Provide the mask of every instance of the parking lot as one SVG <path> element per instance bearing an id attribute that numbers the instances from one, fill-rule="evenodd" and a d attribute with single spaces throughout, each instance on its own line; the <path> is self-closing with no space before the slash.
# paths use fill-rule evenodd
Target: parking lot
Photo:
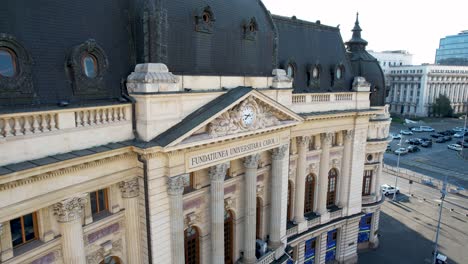
<path id="1" fill-rule="evenodd" d="M 436 132 L 414 132 L 413 135 L 403 135 L 402 146 L 406 148 L 410 145 L 404 142 L 409 139 L 425 137 L 433 140 L 432 147 L 425 148 L 418 146 L 420 151 L 400 156 L 400 167 L 412 170 L 439 179 L 443 179 L 446 174 L 450 183 L 468 189 L 468 161 L 460 157 L 456 151 L 448 149 L 448 144 L 454 144 L 462 138 L 454 138 L 450 141 L 442 143 L 436 143 L 434 138 L 429 136 Z M 420 126 L 418 125 L 431 126 L 437 132 L 451 129 L 455 127 L 463 127 L 465 120 L 449 119 L 439 119 L 433 122 L 429 122 L 418 124 L 411 124 L 411 126 Z M 395 139 L 390 144 L 391 152 L 386 153 L 384 159 L 384 163 L 396 167 L 398 156 L 392 152 L 397 149 L 400 141 Z M 398 134 L 402 130 L 409 130 L 409 126 L 393 123 L 389 132 Z"/>

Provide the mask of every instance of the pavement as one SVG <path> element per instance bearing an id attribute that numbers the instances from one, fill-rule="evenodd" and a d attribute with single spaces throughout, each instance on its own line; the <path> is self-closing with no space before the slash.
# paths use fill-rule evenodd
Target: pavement
<path id="1" fill-rule="evenodd" d="M 410 184 L 407 180 L 399 179 L 398 184 L 401 193 L 397 197 L 396 201 L 392 201 L 392 196 L 388 197 L 381 207 L 380 226 L 379 230 L 380 236 L 380 246 L 375 250 L 370 250 L 359 253 L 359 262 L 364 264 L 385 263 L 411 264 L 420 263 L 431 263 L 439 210 L 440 196 L 440 190 L 421 184 Z M 443 206 L 439 239 L 439 249 L 441 253 L 448 256 L 450 263 L 468 263 L 468 215 L 468 198 L 457 194 L 448 194 Z M 395 176 L 384 173 L 381 184 L 395 184 Z"/>
<path id="2" fill-rule="evenodd" d="M 468 161 L 459 156 L 456 151 L 448 149 L 447 145 L 452 144 L 461 139 L 454 138 L 451 142 L 437 143 L 433 142 L 433 146 L 430 148 L 419 147 L 421 151 L 400 156 L 400 167 L 414 171 L 441 180 L 447 175 L 449 183 L 468 189 Z M 438 120 L 420 125 L 428 125 L 432 127 L 437 131 L 443 131 L 457 127 L 463 127 L 465 120 L 451 119 L 438 119 Z M 384 154 L 384 163 L 393 166 L 397 166 L 398 155 L 391 153 Z M 434 132 L 420 132 L 410 136 L 403 136 L 402 145 L 405 147 L 410 146 L 403 141 L 411 138 L 424 137 L 431 138 L 430 135 Z M 400 130 L 409 130 L 409 128 L 401 124 L 392 123 L 390 130 L 391 133 L 399 133 Z M 398 149 L 399 140 L 393 140 L 390 144 L 392 150 Z M 416 126 L 420 124 L 414 124 L 411 126 Z"/>

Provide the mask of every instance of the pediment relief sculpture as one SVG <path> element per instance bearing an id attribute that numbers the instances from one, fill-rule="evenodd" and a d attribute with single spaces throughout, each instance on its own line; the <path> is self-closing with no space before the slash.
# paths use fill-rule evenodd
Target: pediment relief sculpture
<path id="1" fill-rule="evenodd" d="M 208 134 L 212 137 L 217 137 L 229 135 L 244 132 L 257 130 L 279 125 L 280 125 L 282 120 L 276 115 L 274 114 L 274 110 L 270 107 L 258 102 L 254 97 L 250 96 L 239 104 L 215 119 L 208 126 Z"/>

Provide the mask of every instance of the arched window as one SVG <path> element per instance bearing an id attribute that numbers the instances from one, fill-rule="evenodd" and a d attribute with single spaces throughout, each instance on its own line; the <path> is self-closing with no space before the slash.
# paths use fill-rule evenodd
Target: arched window
<path id="1" fill-rule="evenodd" d="M 85 53 L 82 57 L 82 69 L 84 74 L 89 78 L 95 78 L 97 75 L 98 66 L 96 57 L 95 56 L 88 53 Z"/>
<path id="2" fill-rule="evenodd" d="M 337 178 L 338 174 L 336 168 L 335 170 L 334 168 L 329 171 L 328 181 L 327 198 L 327 207 L 329 207 L 335 205 L 336 193 Z"/>
<path id="3" fill-rule="evenodd" d="M 291 220 L 292 216 L 292 186 L 291 181 L 288 181 L 288 190 L 287 207 L 287 221 Z"/>
<path id="4" fill-rule="evenodd" d="M 200 262 L 199 238 L 199 233 L 197 228 L 195 227 L 190 227 L 185 230 L 184 243 L 185 259 L 185 263 L 188 264 L 199 264 Z"/>
<path id="5" fill-rule="evenodd" d="M 4 47 L 0 47 L 0 77 L 13 77 L 17 75 L 17 57 L 15 53 L 11 49 Z"/>
<path id="6" fill-rule="evenodd" d="M 226 211 L 225 210 L 224 223 L 224 242 L 225 264 L 231 264 L 233 263 L 234 241 L 234 231 L 233 216 L 232 212 L 230 210 Z"/>
<path id="7" fill-rule="evenodd" d="M 261 234 L 261 228 L 262 220 L 261 216 L 262 200 L 260 197 L 257 197 L 256 200 L 256 238 L 261 240 L 262 239 Z"/>
<path id="8" fill-rule="evenodd" d="M 304 210 L 304 214 L 307 214 L 313 212 L 314 200 L 314 189 L 315 185 L 314 176 L 311 174 L 310 174 L 306 177 L 305 188 L 305 193 Z"/>
<path id="9" fill-rule="evenodd" d="M 122 263 L 120 259 L 121 258 L 119 258 L 115 256 L 108 256 L 107 258 L 106 256 L 104 260 L 99 263 L 101 264 L 120 264 Z"/>

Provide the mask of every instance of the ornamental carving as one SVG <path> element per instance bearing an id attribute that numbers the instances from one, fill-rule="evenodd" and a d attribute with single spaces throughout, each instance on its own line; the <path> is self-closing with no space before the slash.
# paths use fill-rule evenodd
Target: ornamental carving
<path id="1" fill-rule="evenodd" d="M 134 178 L 130 180 L 126 181 L 124 181 L 119 183 L 119 187 L 123 198 L 131 198 L 138 197 L 139 195 L 139 182 L 137 177 Z"/>
<path id="2" fill-rule="evenodd" d="M 209 174 L 211 181 L 224 181 L 224 179 L 225 179 L 228 166 L 227 162 L 210 167 L 209 170 Z"/>
<path id="3" fill-rule="evenodd" d="M 111 256 L 116 256 L 122 259 L 122 241 L 123 240 L 119 239 L 115 241 L 112 241 L 110 246 L 110 250 L 107 250 L 103 247 L 108 247 L 105 242 L 98 250 L 97 250 L 91 254 L 86 257 L 87 259 L 87 264 L 97 264 L 102 262 L 106 257 Z"/>
<path id="4" fill-rule="evenodd" d="M 271 156 L 273 160 L 282 160 L 286 156 L 288 148 L 288 145 L 283 145 L 279 147 L 271 150 L 271 152 L 272 156 Z"/>
<path id="5" fill-rule="evenodd" d="M 53 205 L 54 214 L 57 218 L 58 222 L 68 222 L 76 220 L 81 218 L 84 206 L 87 202 L 86 195 L 84 194 L 79 196 L 66 199 L 59 202 Z"/>
<path id="6" fill-rule="evenodd" d="M 346 130 L 344 133 L 346 141 L 347 140 L 351 140 L 353 136 L 353 130 Z"/>
<path id="7" fill-rule="evenodd" d="M 192 226 L 197 225 L 200 220 L 200 214 L 198 214 L 194 212 L 187 214 L 187 216 L 185 218 L 185 228 L 187 228 Z"/>
<path id="8" fill-rule="evenodd" d="M 169 177 L 167 182 L 168 188 L 168 193 L 171 195 L 180 195 L 183 193 L 184 189 L 184 182 L 183 175 L 178 175 L 180 176 Z"/>
<path id="9" fill-rule="evenodd" d="M 224 201 L 224 205 L 225 211 L 229 211 L 229 210 L 234 208 L 235 207 L 234 204 L 234 200 L 230 197 L 226 198 Z"/>
<path id="10" fill-rule="evenodd" d="M 16 40 L 16 38 L 8 34 L 0 33 L 0 47 L 4 47 L 12 51 L 16 56 L 16 74 L 11 77 L 4 77 L 0 78 L 0 100 L 6 98 L 32 98 L 34 94 L 32 76 L 32 69 L 33 61 L 31 56 L 22 44 Z"/>
<path id="11" fill-rule="evenodd" d="M 244 158 L 244 166 L 247 168 L 258 168 L 258 163 L 260 159 L 260 155 L 258 154 L 252 154 L 254 155 L 250 155 Z"/>
<path id="12" fill-rule="evenodd" d="M 230 110 L 225 112 L 214 120 L 208 125 L 208 134 L 212 137 L 217 137 L 229 135 L 243 132 L 252 131 L 278 125 L 282 122 L 273 114 L 270 107 L 260 104 L 251 96 Z"/>
<path id="13" fill-rule="evenodd" d="M 321 138 L 322 144 L 325 144 L 330 145 L 332 140 L 332 133 L 323 133 L 322 135 L 321 133 Z"/>
<path id="14" fill-rule="evenodd" d="M 299 145 L 300 146 L 304 147 L 308 147 L 309 145 L 309 144 L 311 137 L 309 136 L 301 136 L 303 137 L 299 137 L 298 136 L 297 141 Z"/>

